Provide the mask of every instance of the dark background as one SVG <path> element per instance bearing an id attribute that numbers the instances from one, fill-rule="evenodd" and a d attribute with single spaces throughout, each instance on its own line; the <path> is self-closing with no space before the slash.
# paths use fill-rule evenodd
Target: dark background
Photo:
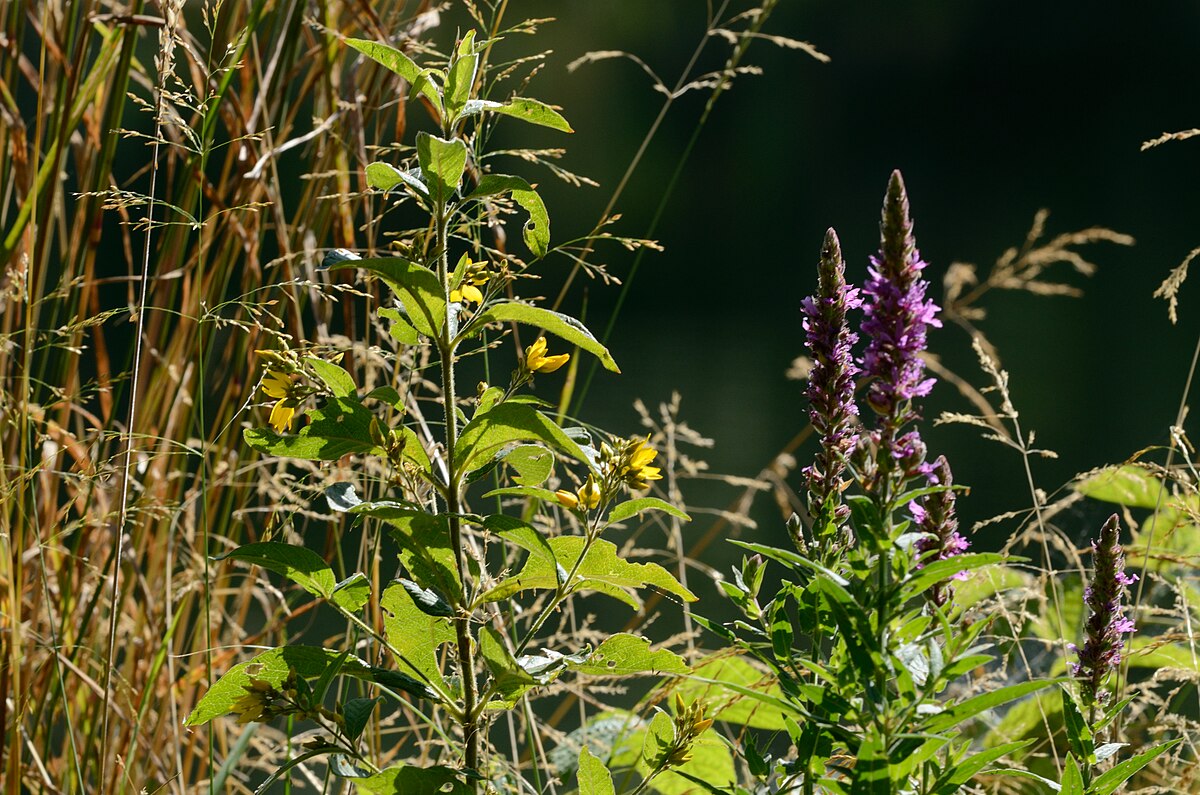
<path id="1" fill-rule="evenodd" d="M 825 228 L 839 230 L 851 280 L 861 285 L 878 242 L 879 209 L 890 170 L 903 170 L 935 300 L 950 262 L 974 262 L 984 272 L 1008 247 L 1021 244 L 1038 208 L 1051 209 L 1046 236 L 1102 225 L 1137 238 L 1130 248 L 1101 243 L 1081 250 L 1100 270 L 1090 281 L 1062 268 L 1055 274 L 1086 289 L 1082 299 L 993 292 L 981 328 L 998 348 L 1024 428 L 1061 457 L 1033 462 L 1037 486 L 1053 492 L 1081 470 L 1124 459 L 1145 446 L 1165 443 L 1178 406 L 1199 324 L 1187 284 L 1178 327 L 1169 325 L 1165 303 L 1150 294 L 1200 240 L 1195 218 L 1195 175 L 1200 172 L 1200 138 L 1141 152 L 1140 144 L 1164 132 L 1198 127 L 1196 45 L 1200 6 L 1193 4 L 875 2 L 781 2 L 763 31 L 811 42 L 833 60 L 825 65 L 800 52 L 757 42 L 745 62 L 763 67 L 764 75 L 743 77 L 720 99 L 702 132 L 655 235 L 666 251 L 644 258 L 610 345 L 624 375 L 597 374 L 582 414 L 612 431 L 635 432 L 634 396 L 654 405 L 680 390 L 685 420 L 717 442 L 708 458 L 717 472 L 755 474 L 806 422 L 803 384 L 784 379 L 791 359 L 804 352 L 799 302 L 815 288 L 815 263 Z M 589 50 L 627 49 L 673 85 L 706 28 L 704 2 L 561 1 L 521 3 L 520 13 L 558 17 L 535 40 L 555 53 L 528 93 L 561 105 L 577 132 L 566 138 L 548 132 L 544 144 L 569 147 L 564 164 L 599 181 L 601 188 L 566 188 L 539 176 L 557 240 L 583 233 L 592 225 L 663 102 L 645 74 L 626 59 L 593 63 L 568 74 L 565 65 Z M 959 507 L 965 523 L 1032 504 L 1020 457 L 966 427 L 925 424 L 931 455 L 947 453 L 959 481 L 975 488 Z M 701 90 L 673 107 L 620 205 L 622 234 L 643 235 L 709 94 Z M 930 336 L 930 349 L 977 387 L 986 385 L 964 331 L 949 325 Z M 618 289 L 591 285 L 588 322 L 599 331 L 608 319 Z M 929 421 L 943 410 L 973 410 L 951 387 L 940 383 L 924 409 Z M 599 258 L 625 278 L 633 257 L 612 247 Z M 728 46 L 710 37 L 700 67 L 722 65 Z M 1067 530 L 1080 542 L 1097 529 L 1102 507 Z M 777 533 L 778 519 L 764 502 L 760 536 Z M 1014 528 L 1009 522 L 978 541 L 986 549 Z M 551 290 L 559 262 L 547 265 L 547 295 Z"/>

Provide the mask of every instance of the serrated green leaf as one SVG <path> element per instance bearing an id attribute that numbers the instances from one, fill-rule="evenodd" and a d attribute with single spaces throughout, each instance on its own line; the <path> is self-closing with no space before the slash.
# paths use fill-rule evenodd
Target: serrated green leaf
<path id="1" fill-rule="evenodd" d="M 605 368 L 613 372 L 621 372 L 606 347 L 601 344 L 583 324 L 570 316 L 532 305 L 513 301 L 505 301 L 491 304 L 474 318 L 463 334 L 472 333 L 487 324 L 499 322 L 516 322 L 534 326 L 557 336 L 569 343 L 597 357 Z"/>
<path id="2" fill-rule="evenodd" d="M 649 639 L 626 633 L 617 633 L 604 641 L 588 658 L 586 663 L 572 667 L 583 674 L 620 676 L 646 673 L 683 675 L 690 672 L 690 668 L 682 658 L 668 650 L 651 651 Z"/>
<path id="3" fill-rule="evenodd" d="M 230 552 L 214 557 L 215 561 L 236 560 L 259 566 L 287 577 L 313 595 L 328 599 L 332 594 L 336 585 L 335 577 L 331 569 L 321 556 L 309 549 L 280 542 L 262 542 L 244 545 Z"/>
<path id="4" fill-rule="evenodd" d="M 355 400 L 346 398 L 332 398 L 320 408 L 311 410 L 307 413 L 310 422 L 293 435 L 282 436 L 269 428 L 248 428 L 243 433 L 244 440 L 253 448 L 274 456 L 311 460 L 336 460 L 347 454 L 370 452 L 375 449 L 370 434 L 371 412 Z"/>
<path id="5" fill-rule="evenodd" d="M 443 111 L 441 98 L 432 82 L 422 77 L 423 71 L 412 59 L 402 52 L 386 44 L 362 39 L 346 38 L 346 44 L 403 78 L 431 102 L 441 116 Z"/>
<path id="6" fill-rule="evenodd" d="M 385 589 L 380 601 L 381 608 L 385 611 L 384 628 L 389 644 L 402 654 L 406 662 L 397 661 L 397 667 L 415 676 L 439 683 L 444 682 L 438 661 L 438 652 L 441 646 L 455 641 L 455 632 L 450 622 L 445 618 L 432 616 L 422 611 L 405 588 L 399 584 L 392 584 Z"/>
<path id="7" fill-rule="evenodd" d="M 530 251 L 540 258 L 547 254 L 550 238 L 548 213 L 540 196 L 526 181 L 518 177 L 507 175 L 488 174 L 482 177 L 478 185 L 466 198 L 471 199 L 479 199 L 507 192 L 530 216 L 523 228 L 523 239 Z"/>
<path id="8" fill-rule="evenodd" d="M 579 752 L 577 773 L 579 785 L 579 795 L 614 795 L 615 792 L 611 774 L 601 761 L 591 753 L 586 745 L 582 745 Z"/>
<path id="9" fill-rule="evenodd" d="M 486 413 L 473 418 L 462 431 L 455 448 L 455 459 L 461 472 L 469 472 L 487 465 L 500 449 L 515 442 L 539 441 L 550 445 L 571 457 L 585 462 L 589 459 L 576 442 L 570 439 L 557 424 L 533 408 L 519 403 L 504 402 Z"/>
<path id="10" fill-rule="evenodd" d="M 246 694 L 246 688 L 253 679 L 265 681 L 276 687 L 283 683 L 293 668 L 299 677 L 312 678 L 319 676 L 333 663 L 343 656 L 343 652 L 307 646 L 294 645 L 267 650 L 247 661 L 232 667 L 210 687 L 184 722 L 188 726 L 202 725 L 215 718 L 231 712 L 233 704 Z M 363 678 L 369 677 L 370 668 L 358 658 L 351 656 L 343 660 L 342 673 Z"/>
<path id="11" fill-rule="evenodd" d="M 458 190 L 466 166 L 467 150 L 465 143 L 459 139 L 447 140 L 421 131 L 417 136 L 417 152 L 423 178 L 429 188 L 431 201 L 442 203 L 450 201 Z"/>
<path id="12" fill-rule="evenodd" d="M 305 363 L 309 365 L 319 378 L 331 391 L 335 397 L 342 398 L 353 397 L 357 391 L 350 373 L 340 366 L 316 357 L 304 357 Z"/>
<path id="13" fill-rule="evenodd" d="M 329 600 L 342 607 L 349 612 L 354 613 L 358 612 L 370 599 L 370 584 L 364 573 L 356 572 L 337 584 Z"/>
<path id="14" fill-rule="evenodd" d="M 607 523 L 616 523 L 647 510 L 653 510 L 662 511 L 684 521 L 691 521 L 690 516 L 678 508 L 660 499 L 651 497 L 645 497 L 626 501 L 614 507 L 607 519 Z"/>
<path id="15" fill-rule="evenodd" d="M 475 791 L 459 777 L 458 771 L 448 767 L 438 766 L 424 768 L 404 765 L 386 770 L 369 778 L 353 780 L 357 791 L 361 795 L 471 795 Z"/>
<path id="16" fill-rule="evenodd" d="M 364 270 L 384 280 L 403 305 L 409 320 L 417 330 L 429 337 L 436 338 L 446 318 L 446 304 L 437 275 L 429 269 L 400 257 L 393 256 L 340 261 L 332 263 L 328 269 L 333 270 L 353 267 Z"/>
<path id="17" fill-rule="evenodd" d="M 603 539 L 595 539 L 579 565 L 575 581 L 568 586 L 574 591 L 597 590 L 612 596 L 616 592 L 627 592 L 649 586 L 678 596 L 689 602 L 697 598 L 662 567 L 653 563 L 637 564 L 628 562 L 619 556 L 617 546 Z M 540 557 L 531 555 L 518 575 L 508 578 L 480 597 L 481 602 L 499 601 L 523 590 L 556 588 L 558 584 L 555 568 Z M 583 552 L 587 539 L 577 536 L 561 536 L 547 540 L 555 559 L 565 570 L 570 571 Z"/>

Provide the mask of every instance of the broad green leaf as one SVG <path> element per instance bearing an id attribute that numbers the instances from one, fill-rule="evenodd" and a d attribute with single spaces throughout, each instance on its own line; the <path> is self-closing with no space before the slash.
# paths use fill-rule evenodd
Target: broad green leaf
<path id="1" fill-rule="evenodd" d="M 317 678 L 332 664 L 343 658 L 344 652 L 297 645 L 267 650 L 248 661 L 233 666 L 210 687 L 184 722 L 188 726 L 198 726 L 231 711 L 234 703 L 246 694 L 246 688 L 252 679 L 263 680 L 276 687 L 286 679 L 293 668 L 299 677 Z M 358 658 L 351 655 L 342 660 L 342 673 L 363 678 L 369 677 L 370 668 Z"/>
<path id="2" fill-rule="evenodd" d="M 1160 755 L 1182 742 L 1182 738 L 1166 742 L 1136 756 L 1115 765 L 1103 774 L 1096 778 L 1089 789 L 1088 795 L 1110 795 L 1118 789 L 1135 774 Z"/>
<path id="3" fill-rule="evenodd" d="M 346 398 L 332 398 L 320 408 L 308 411 L 309 422 L 295 434 L 283 436 L 268 428 L 248 428 L 243 434 L 245 440 L 252 448 L 274 456 L 311 460 L 336 460 L 348 454 L 370 452 L 375 450 L 370 434 L 371 412 L 355 400 Z"/>
<path id="4" fill-rule="evenodd" d="M 443 682 L 438 660 L 438 652 L 441 646 L 455 641 L 455 632 L 450 622 L 446 618 L 431 616 L 420 609 L 406 589 L 401 584 L 392 584 L 385 589 L 380 601 L 381 608 L 385 611 L 384 628 L 389 643 L 404 656 L 404 662 L 397 661 L 395 666 L 423 680 L 430 680 L 439 683 Z"/>
<path id="5" fill-rule="evenodd" d="M 544 564 L 556 568 L 558 582 L 565 581 L 567 572 L 561 568 L 554 556 L 554 552 L 544 536 L 532 525 L 517 518 L 500 514 L 484 517 L 483 526 L 490 531 L 541 559 Z"/>
<path id="6" fill-rule="evenodd" d="M 507 648 L 499 632 L 490 626 L 484 626 L 479 633 L 479 651 L 495 682 L 497 690 L 505 696 L 519 692 L 537 683 L 536 679 L 519 665 Z"/>
<path id="7" fill-rule="evenodd" d="M 423 71 L 412 59 L 402 52 L 386 44 L 362 39 L 346 38 L 345 43 L 406 80 L 411 85 L 417 88 L 433 105 L 442 115 L 442 103 L 436 88 L 429 80 L 422 77 Z"/>
<path id="8" fill-rule="evenodd" d="M 643 742 L 642 759 L 651 768 L 657 767 L 660 761 L 670 750 L 675 742 L 677 734 L 672 717 L 662 710 L 657 710 L 649 725 Z"/>
<path id="9" fill-rule="evenodd" d="M 427 587 L 435 588 L 453 602 L 462 591 L 457 569 L 457 551 L 451 548 L 447 516 L 376 503 L 370 504 L 364 503 L 353 510 L 353 512 L 375 517 L 388 523 L 393 529 L 393 534 L 400 546 L 400 560 L 415 581 Z"/>
<path id="10" fill-rule="evenodd" d="M 377 310 L 379 315 L 390 320 L 388 331 L 390 336 L 405 345 L 417 345 L 421 342 L 420 334 L 404 316 L 399 310 L 385 307 Z"/>
<path id="11" fill-rule="evenodd" d="M 518 403 L 504 402 L 486 413 L 473 418 L 462 431 L 455 448 L 455 459 L 461 471 L 466 472 L 483 467 L 489 463 L 500 449 L 514 442 L 540 441 L 550 445 L 573 458 L 587 463 L 587 457 L 579 445 L 568 437 L 559 426 L 542 414 L 529 406 Z"/>
<path id="12" fill-rule="evenodd" d="M 626 501 L 614 507 L 607 519 L 607 523 L 616 523 L 647 510 L 653 510 L 662 511 L 684 521 L 690 521 L 690 516 L 678 508 L 660 499 L 651 497 L 646 497 Z"/>
<path id="13" fill-rule="evenodd" d="M 573 668 L 584 674 L 618 676 L 644 673 L 667 674 L 687 674 L 691 670 L 682 658 L 666 649 L 651 652 L 649 640 L 626 633 L 618 633 L 605 640 L 589 657 L 586 663 Z"/>
<path id="14" fill-rule="evenodd" d="M 400 185 L 406 185 L 423 198 L 429 198 L 429 188 L 422 179 L 420 169 L 405 171 L 383 162 L 374 162 L 367 165 L 365 170 L 369 186 L 378 190 L 389 191 Z"/>
<path id="15" fill-rule="evenodd" d="M 431 338 L 437 338 L 446 316 L 446 304 L 437 275 L 429 269 L 400 257 L 388 257 L 353 259 L 338 261 L 331 264 L 328 269 L 357 268 L 364 270 L 384 280 L 403 305 L 409 320 L 417 330 Z"/>
<path id="16" fill-rule="evenodd" d="M 472 333 L 487 324 L 499 322 L 517 322 L 534 326 L 551 333 L 597 357 L 605 368 L 613 372 L 620 372 L 610 353 L 583 324 L 570 316 L 532 305 L 513 301 L 493 303 L 475 317 L 464 333 Z"/>
<path id="17" fill-rule="evenodd" d="M 417 134 L 417 151 L 423 177 L 429 188 L 431 201 L 442 203 L 448 202 L 458 190 L 466 164 L 467 150 L 465 143 L 459 139 L 447 140 L 422 132 Z"/>
<path id="18" fill-rule="evenodd" d="M 922 727 L 923 731 L 935 733 L 947 730 L 980 713 L 1017 699 L 1036 691 L 1069 680 L 1065 679 L 1049 679 L 1018 683 L 980 694 L 957 704 L 927 719 Z"/>
<path id="19" fill-rule="evenodd" d="M 697 598 L 662 567 L 653 563 L 638 564 L 629 562 L 620 557 L 618 547 L 603 539 L 596 539 L 579 565 L 575 581 L 568 585 L 573 591 L 596 590 L 612 595 L 616 592 L 627 592 L 649 586 L 678 596 L 689 602 Z M 520 573 L 503 581 L 480 597 L 480 602 L 492 602 L 505 599 L 518 592 L 531 589 L 555 589 L 558 583 L 555 567 L 540 557 L 531 554 Z M 578 536 L 561 536 L 547 540 L 556 561 L 569 572 L 585 550 L 586 539 Z"/>
<path id="20" fill-rule="evenodd" d="M 458 770 L 443 766 L 437 766 L 425 768 L 404 765 L 386 770 L 367 779 L 354 779 L 354 784 L 359 795 L 472 795 L 476 790 L 459 778 Z"/>
<path id="21" fill-rule="evenodd" d="M 691 759 L 681 766 L 672 768 L 654 780 L 652 788 L 663 795 L 693 795 L 702 791 L 721 794 L 732 792 L 736 779 L 736 771 L 733 757 L 726 742 L 722 742 L 717 733 L 710 729 L 702 734 L 691 746 Z"/>
<path id="22" fill-rule="evenodd" d="M 398 578 L 395 582 L 402 586 L 409 594 L 418 608 L 423 612 L 429 615 L 439 617 L 453 617 L 455 612 L 451 605 L 439 594 L 429 588 L 425 588 L 410 580 L 403 578 Z"/>
<path id="23" fill-rule="evenodd" d="M 1160 638 L 1135 637 L 1130 640 L 1130 650 L 1127 656 L 1129 667 L 1157 669 L 1171 667 L 1200 673 L 1200 667 L 1191 649 L 1184 645 L 1176 643 L 1168 643 Z"/>
<path id="24" fill-rule="evenodd" d="M 331 391 L 334 397 L 342 398 L 353 397 L 357 391 L 350 373 L 340 366 L 316 357 L 305 357 L 304 361 L 309 365 L 320 379 Z"/>
<path id="25" fill-rule="evenodd" d="M 1093 499 L 1131 507 L 1153 508 L 1158 505 L 1160 493 L 1164 487 L 1162 483 L 1144 468 L 1133 465 L 1124 465 L 1105 468 L 1075 483 L 1074 487 L 1077 492 Z"/>
<path id="26" fill-rule="evenodd" d="M 578 769 L 579 795 L 614 795 L 615 792 L 611 774 L 601 761 L 591 753 L 586 745 L 581 745 L 578 760 Z"/>
<path id="27" fill-rule="evenodd" d="M 478 199 L 507 192 L 530 216 L 523 228 L 523 239 L 530 251 L 540 258 L 545 256 L 548 251 L 550 237 L 548 213 L 540 196 L 526 181 L 518 177 L 507 175 L 488 174 L 482 177 L 478 185 L 466 198 L 471 199 Z"/>
<path id="28" fill-rule="evenodd" d="M 309 549 L 280 542 L 262 542 L 242 546 L 230 552 L 214 557 L 214 560 L 235 560 L 253 564 L 285 576 L 312 594 L 324 598 L 330 598 L 336 585 L 336 579 L 331 569 L 321 556 Z"/>
<path id="29" fill-rule="evenodd" d="M 356 572 L 337 584 L 333 590 L 330 600 L 351 613 L 357 613 L 369 600 L 371 595 L 369 582 L 366 576 L 360 572 Z"/>
<path id="30" fill-rule="evenodd" d="M 366 400 L 375 400 L 386 403 L 398 409 L 403 409 L 400 395 L 396 389 L 388 385 L 382 385 L 371 390 L 363 399 Z"/>
<path id="31" fill-rule="evenodd" d="M 507 487 L 489 491 L 482 495 L 485 498 L 509 496 L 531 497 L 532 498 L 553 503 L 557 501 L 556 493 L 547 489 L 532 487 Z"/>
<path id="32" fill-rule="evenodd" d="M 557 110 L 546 104 L 536 100 L 524 98 L 516 98 L 506 103 L 502 103 L 488 100 L 472 100 L 467 102 L 462 115 L 473 115 L 485 112 L 497 113 L 542 126 L 569 133 L 574 132 L 567 121 Z"/>
<path id="33" fill-rule="evenodd" d="M 512 481 L 520 485 L 534 487 L 539 486 L 547 480 L 553 468 L 554 458 L 552 451 L 538 445 L 519 445 L 504 455 L 503 461 L 515 470 L 516 474 L 512 477 Z"/>

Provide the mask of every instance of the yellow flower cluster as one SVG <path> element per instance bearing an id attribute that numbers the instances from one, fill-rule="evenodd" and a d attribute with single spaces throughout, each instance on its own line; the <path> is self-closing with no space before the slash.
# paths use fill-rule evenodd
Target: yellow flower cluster
<path id="1" fill-rule="evenodd" d="M 569 509 L 593 510 L 606 500 L 615 496 L 622 485 L 631 490 L 639 490 L 649 488 L 652 482 L 662 479 L 660 468 L 650 465 L 657 455 L 657 451 L 648 446 L 648 438 L 636 437 L 616 443 L 615 448 L 607 444 L 600 445 L 600 457 L 599 474 L 592 472 L 582 486 L 576 491 L 560 490 L 554 493 L 560 505 Z"/>
<path id="2" fill-rule="evenodd" d="M 481 304 L 484 299 L 484 295 L 480 288 L 488 283 L 490 279 L 487 261 L 474 262 L 469 259 L 464 263 L 465 269 L 464 277 L 458 288 L 452 290 L 449 297 L 451 302 Z"/>
<path id="3" fill-rule="evenodd" d="M 618 474 L 630 489 L 635 490 L 645 489 L 650 487 L 651 482 L 663 479 L 660 468 L 650 465 L 657 455 L 657 451 L 647 446 L 649 439 L 636 438 L 627 441 L 624 452 L 624 459 L 618 470 Z"/>
<path id="4" fill-rule="evenodd" d="M 705 705 L 700 699 L 694 700 L 690 705 L 686 704 L 680 694 L 676 692 L 675 697 L 676 714 L 674 719 L 676 739 L 665 751 L 661 764 L 663 768 L 681 766 L 692 759 L 692 748 L 696 739 L 712 726 L 713 719 L 704 717 Z"/>

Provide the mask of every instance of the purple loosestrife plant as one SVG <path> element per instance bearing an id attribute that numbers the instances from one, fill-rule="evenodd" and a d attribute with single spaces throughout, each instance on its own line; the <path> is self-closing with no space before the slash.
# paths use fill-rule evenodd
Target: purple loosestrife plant
<path id="1" fill-rule="evenodd" d="M 936 379 L 926 377 L 920 353 L 926 348 L 926 333 L 929 326 L 940 327 L 936 305 L 925 297 L 929 283 L 920 276 L 926 265 L 916 248 L 906 191 L 900 171 L 893 171 L 882 211 L 880 252 L 871 261 L 868 280 L 863 290 L 865 296 L 862 332 L 870 338 L 863 357 L 863 371 L 869 380 L 867 402 L 879 417 L 877 426 L 870 436 L 877 446 L 877 471 L 869 484 L 875 492 L 888 481 L 902 481 L 931 470 L 924 460 L 925 447 L 917 431 L 900 432 L 904 425 L 920 417 L 911 402 L 929 393 Z"/>
<path id="2" fill-rule="evenodd" d="M 1124 555 L 1119 542 L 1120 525 L 1118 517 L 1114 513 L 1102 526 L 1099 538 L 1092 543 L 1094 569 L 1092 582 L 1085 592 L 1085 602 L 1090 612 L 1085 631 L 1085 641 L 1081 650 L 1072 644 L 1070 648 L 1077 653 L 1078 663 L 1071 664 L 1071 673 L 1079 681 L 1081 698 L 1085 707 L 1093 708 L 1097 703 L 1105 703 L 1110 695 L 1101 688 L 1107 675 L 1120 664 L 1125 635 L 1134 632 L 1134 622 L 1123 615 L 1122 602 L 1127 586 L 1136 581 L 1137 577 L 1124 571 Z"/>
<path id="3" fill-rule="evenodd" d="M 919 559 L 918 568 L 929 562 L 948 559 L 963 553 L 969 548 L 970 542 L 957 531 L 958 524 L 955 512 L 955 496 L 951 472 L 945 456 L 939 456 L 933 465 L 930 480 L 931 484 L 944 486 L 946 490 L 931 494 L 911 503 L 909 507 L 914 522 L 920 530 L 927 534 L 916 542 L 915 546 Z M 953 597 L 953 589 L 949 581 L 942 581 L 933 585 L 926 593 L 926 597 L 937 607 L 945 607 Z M 951 579 L 965 579 L 968 573 L 960 572 Z"/>
<path id="4" fill-rule="evenodd" d="M 810 419 L 821 443 L 813 464 L 803 469 L 808 491 L 808 508 L 813 522 L 814 536 L 819 541 L 830 538 L 849 515 L 849 508 L 843 504 L 841 496 L 845 483 L 842 478 L 848 456 L 857 445 L 858 437 L 855 428 L 858 411 L 853 399 L 857 369 L 850 351 L 858 336 L 847 328 L 847 311 L 861 306 L 858 289 L 847 285 L 844 274 L 844 263 L 836 231 L 828 229 L 820 252 L 818 293 L 803 300 L 804 327 L 814 362 L 809 378 L 806 394 L 810 402 Z"/>

